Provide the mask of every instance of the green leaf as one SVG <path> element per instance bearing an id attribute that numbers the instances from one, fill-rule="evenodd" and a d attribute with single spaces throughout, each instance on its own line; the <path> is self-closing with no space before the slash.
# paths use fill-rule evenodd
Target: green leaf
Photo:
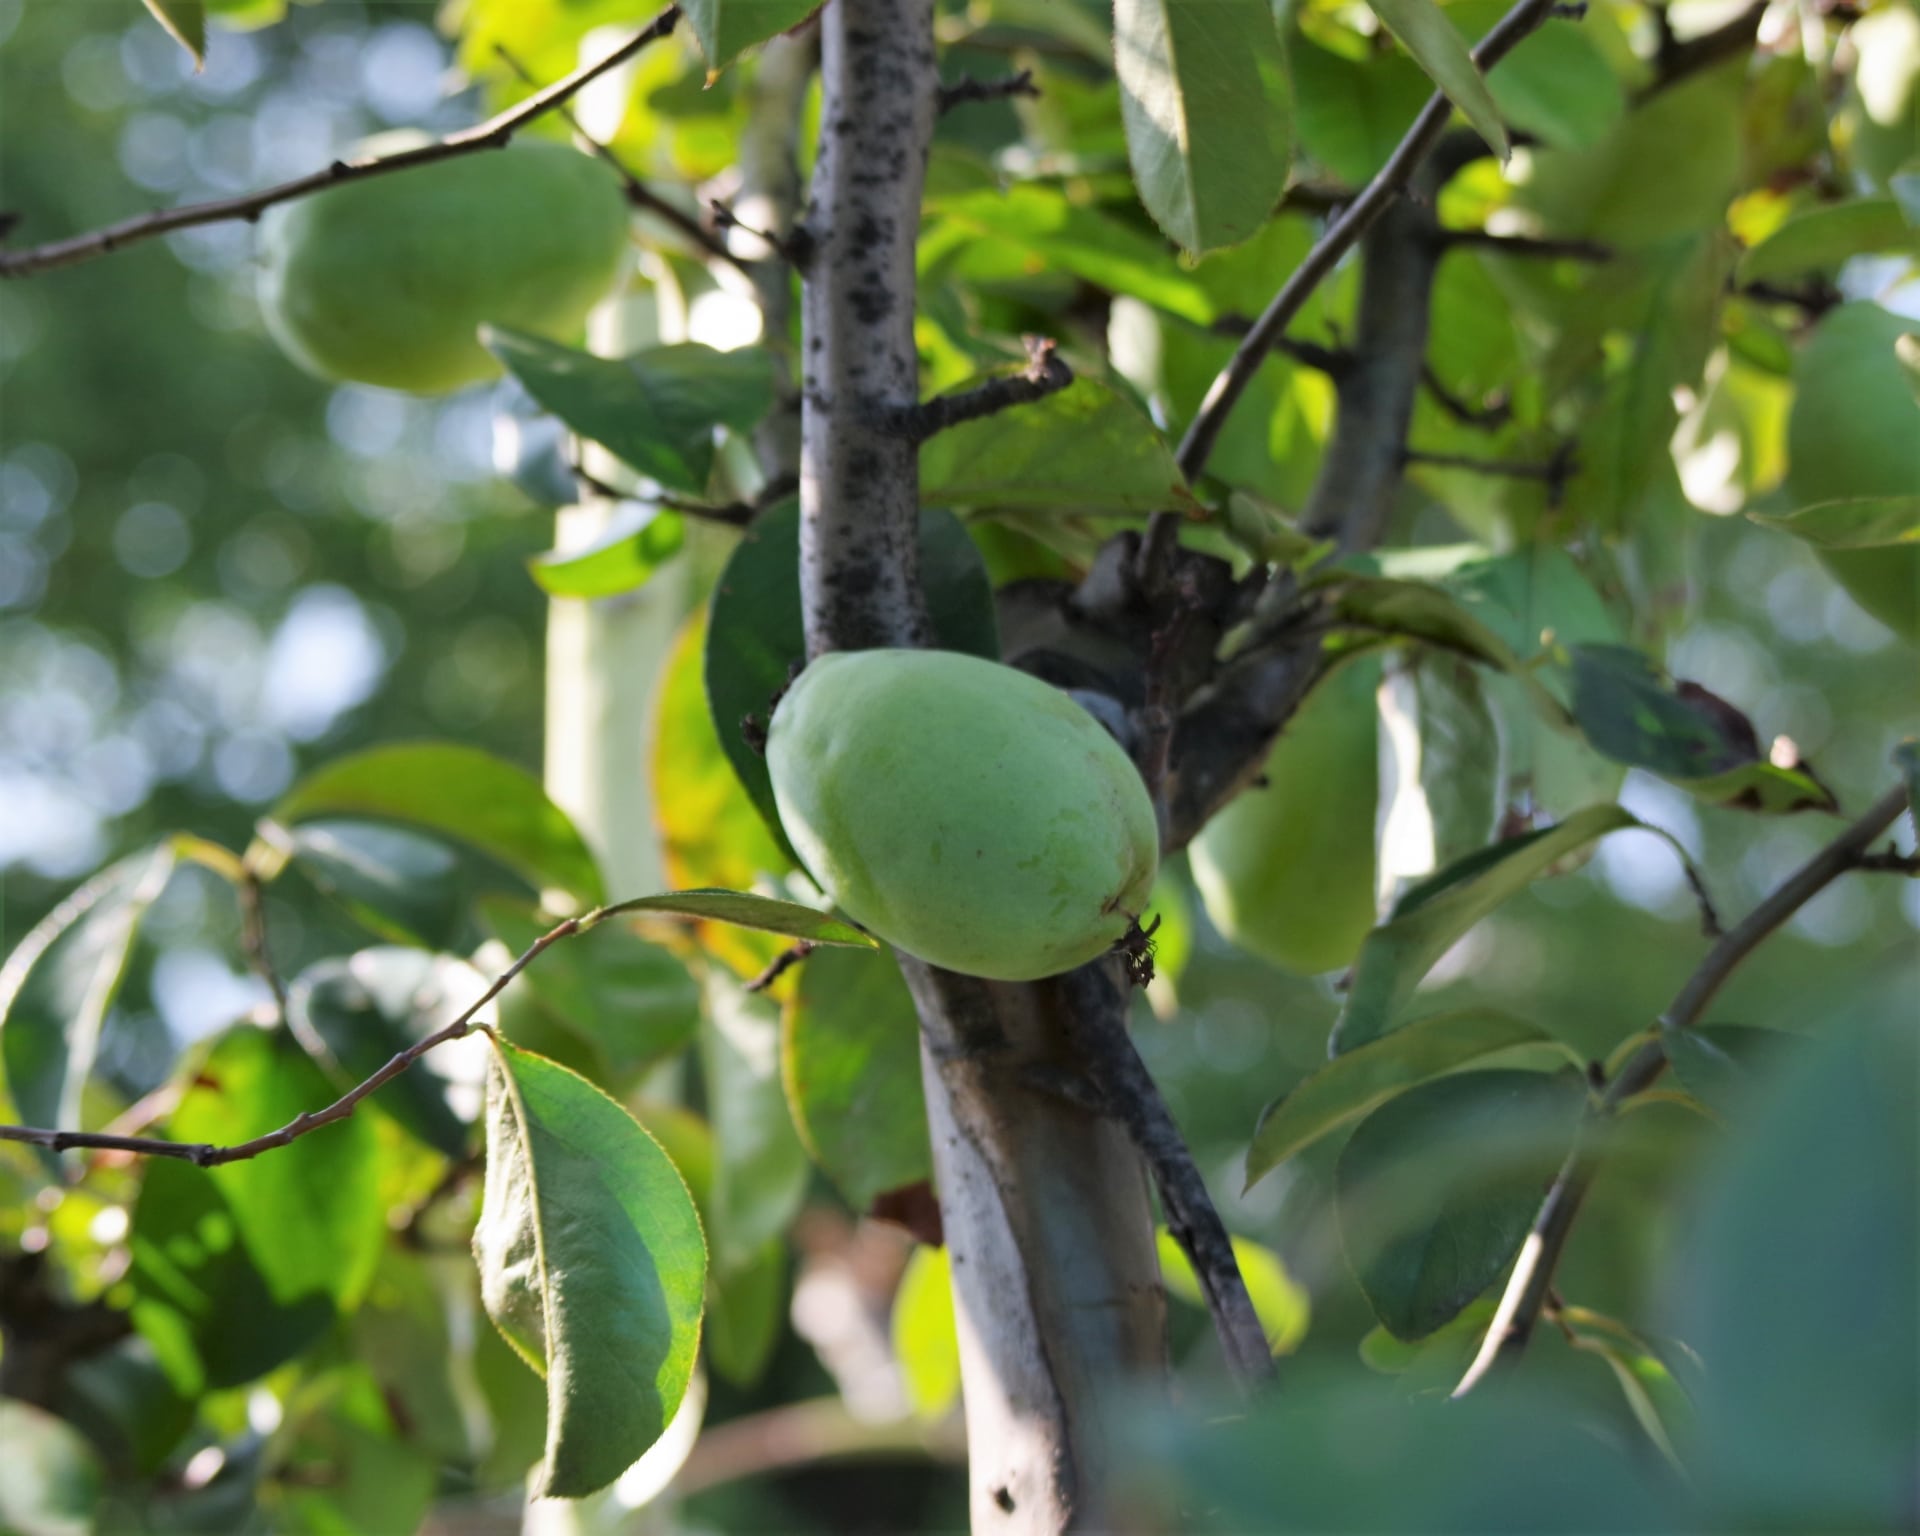
<path id="1" fill-rule="evenodd" d="M 6 1446 L 6 1465 L 0 1472 L 0 1529 L 24 1536 L 91 1536 L 105 1483 L 105 1472 L 94 1449 L 71 1425 L 42 1409 L 10 1397 L 0 1398 L 0 1445 Z"/>
<path id="2" fill-rule="evenodd" d="M 547 951 L 518 981 L 549 1017 L 596 1047 L 611 1076 L 609 1087 L 629 1085 L 646 1071 L 678 1053 L 693 1040 L 699 1021 L 700 989 L 684 963 L 671 952 L 640 937 L 629 925 L 615 918 L 598 924 Z M 484 897 L 479 907 L 485 925 L 515 955 L 528 950 L 551 926 L 538 911 L 509 897 Z"/>
<path id="3" fill-rule="evenodd" d="M 806 654 L 799 594 L 799 514 L 797 502 L 786 501 L 761 514 L 735 547 L 713 591 L 703 665 L 706 694 L 719 744 L 772 835 L 786 848 L 764 755 L 749 745 L 741 724 L 749 715 L 766 725 L 776 697 Z M 977 546 L 956 518 L 942 509 L 924 508 L 919 515 L 920 580 L 940 647 L 999 660 L 999 648 L 992 590 Z"/>
<path id="4" fill-rule="evenodd" d="M 106 1017 L 124 978 L 138 925 L 171 876 L 177 855 L 170 843 L 125 858 L 85 883 L 28 932 L 0 968 L 0 1062 L 4 1062 L 7 1090 L 20 1117 L 30 1125 L 79 1129 L 82 1090 L 92 1070 Z"/>
<path id="5" fill-rule="evenodd" d="M 109 1465 L 147 1477 L 159 1471 L 197 1416 L 195 1402 L 178 1390 L 162 1368 L 150 1345 L 136 1333 L 106 1348 L 67 1364 L 54 1406 L 59 1415 L 81 1429 Z"/>
<path id="6" fill-rule="evenodd" d="M 783 1016 L 782 1072 L 796 1128 L 817 1162 L 856 1211 L 865 1212 L 878 1194 L 931 1178 L 932 1167 L 920 1065 L 918 1019 L 911 996 L 891 954 L 865 955 L 827 950 L 807 959 Z"/>
<path id="7" fill-rule="evenodd" d="M 943 1418 L 959 1399 L 961 1386 L 959 1349 L 948 1252 L 943 1248 L 917 1246 L 909 1259 L 894 1296 L 890 1327 L 891 1341 L 910 1405 L 917 1417 L 930 1422 Z"/>
<path id="8" fill-rule="evenodd" d="M 1422 1083 L 1520 1046 L 1556 1044 L 1548 1033 L 1523 1019 L 1479 1009 L 1466 1009 L 1424 1017 L 1337 1056 L 1263 1111 L 1246 1158 L 1246 1188 L 1319 1139 L 1355 1122 L 1392 1099 Z"/>
<path id="9" fill-rule="evenodd" d="M 437 1482 L 435 1462 L 412 1438 L 401 1434 L 379 1384 L 365 1366 L 355 1364 L 304 1383 L 287 1405 L 288 1416 L 276 1434 L 271 1463 L 261 1487 L 261 1503 L 274 1531 L 296 1536 L 333 1536 L 346 1531 L 416 1530 L 432 1501 Z"/>
<path id="10" fill-rule="evenodd" d="M 1589 742 L 1610 759 L 1659 774 L 1709 802 L 1776 814 L 1809 809 L 1837 811 L 1832 794 L 1805 766 L 1774 764 L 1764 755 L 1750 721 L 1737 709 L 1694 683 L 1670 681 L 1645 655 L 1626 646 L 1573 646 L 1574 714 Z"/>
<path id="11" fill-rule="evenodd" d="M 1329 1050 L 1337 1057 L 1388 1034 L 1425 974 L 1448 948 L 1501 903 L 1550 871 L 1558 861 L 1608 832 L 1642 825 L 1634 816 L 1612 804 L 1585 808 L 1553 827 L 1506 840 L 1460 861 L 1403 894 L 1386 921 L 1368 936 L 1355 963 L 1344 1007 L 1333 1028 Z"/>
<path id="12" fill-rule="evenodd" d="M 551 597 L 594 599 L 621 595 L 641 588 L 684 546 L 683 518 L 658 506 L 635 502 L 624 505 L 613 515 L 602 535 L 581 549 L 557 549 L 528 559 L 528 568 L 536 583 Z"/>
<path id="13" fill-rule="evenodd" d="M 1273 1355 L 1292 1354 L 1304 1337 L 1311 1321 L 1311 1297 L 1304 1287 L 1295 1281 L 1276 1252 L 1258 1243 L 1235 1234 L 1231 1240 L 1236 1261 Z M 1157 1252 L 1168 1295 L 1194 1306 L 1204 1305 L 1203 1293 L 1190 1261 L 1168 1229 L 1162 1227 L 1157 1233 Z"/>
<path id="14" fill-rule="evenodd" d="M 287 831 L 286 841 L 293 864 L 316 888 L 369 931 L 392 942 L 436 949 L 450 946 L 463 920 L 466 895 L 456 879 L 457 859 L 442 843 L 394 827 L 348 821 L 309 821 Z"/>
<path id="15" fill-rule="evenodd" d="M 1114 0 L 1114 58 L 1131 165 L 1142 202 L 1164 233 L 1192 254 L 1237 243 L 1254 233 L 1269 218 L 1286 184 L 1290 151 L 1290 97 L 1284 59 L 1269 0 L 1215 0 L 1198 5 L 1177 0 Z"/>
<path id="16" fill-rule="evenodd" d="M 410 948 L 371 948 L 350 956 L 321 961 L 301 972 L 288 989 L 288 1026 L 341 1092 L 371 1076 L 393 1056 L 446 1025 L 486 989 L 486 979 L 463 961 Z M 467 1123 L 477 1109 L 478 1073 L 456 1069 L 452 1047 L 430 1052 L 378 1093 L 371 1101 L 426 1144 L 452 1158 L 464 1153 L 468 1139 Z M 464 1098 L 468 1106 L 464 1118 L 454 1105 Z"/>
<path id="17" fill-rule="evenodd" d="M 1743 255 L 1736 270 L 1737 281 L 1746 284 L 1834 269 L 1856 255 L 1920 251 L 1920 233 L 1910 225 L 1893 197 L 1867 197 L 1807 209 L 1791 217 Z"/>
<path id="18" fill-rule="evenodd" d="M 1063 272 L 1204 326 L 1217 317 L 1217 307 L 1200 284 L 1171 265 L 1160 242 L 1092 208 L 1073 203 L 1058 188 L 1031 185 L 931 199 L 926 210 L 928 225 L 919 243 L 917 256 L 923 287 L 936 275 L 991 288 L 995 279 L 1041 268 Z"/>
<path id="19" fill-rule="evenodd" d="M 708 1011 L 699 1034 L 700 1059 L 711 1115 L 714 1155 L 712 1184 L 707 1206 L 715 1270 L 729 1274 L 756 1261 L 768 1241 L 783 1234 L 804 1200 L 810 1176 L 809 1160 L 793 1125 L 781 1079 L 779 1006 L 764 994 L 745 993 L 732 979 L 715 972 L 707 980 Z"/>
<path id="20" fill-rule="evenodd" d="M 717 73 L 747 49 L 800 23 L 820 7 L 824 0 L 683 0 L 682 8 L 707 61 L 710 73 Z"/>
<path id="21" fill-rule="evenodd" d="M 1495 837 L 1506 808 L 1500 731 L 1474 666 L 1456 654 L 1422 650 L 1404 666 L 1388 668 L 1378 696 L 1381 741 L 1383 745 L 1382 814 L 1379 830 L 1379 875 L 1385 899 L 1392 900 L 1409 884 L 1485 846 Z"/>
<path id="22" fill-rule="evenodd" d="M 611 1483 L 661 1436 L 686 1392 L 696 1360 L 706 1265 L 705 1243 L 691 1196 L 663 1149 L 619 1104 L 564 1068 L 495 1039 L 488 1086 L 486 1178 L 481 1216 L 473 1238 L 483 1303 L 504 1337 L 548 1382 L 546 1458 L 532 1485 L 538 1496 L 579 1497 Z"/>
<path id="23" fill-rule="evenodd" d="M 1420 1339 L 1448 1322 L 1498 1279 L 1517 1252 L 1573 1136 L 1585 1095 L 1575 1074 L 1548 1077 L 1533 1073 L 1485 1071 L 1445 1077 L 1423 1084 L 1376 1110 L 1354 1133 L 1339 1158 L 1335 1183 L 1336 1206 L 1348 1259 L 1375 1315 L 1397 1338 Z"/>
<path id="24" fill-rule="evenodd" d="M 1303 150 L 1327 172 L 1348 186 L 1360 187 L 1381 169 L 1429 98 L 1429 84 L 1416 65 L 1394 53 L 1359 64 L 1297 36 L 1289 46 L 1299 136 Z"/>
<path id="25" fill-rule="evenodd" d="M 653 348 L 619 359 L 602 358 L 531 335 L 487 326 L 481 339 L 536 400 L 583 437 L 601 444 L 630 467 L 667 488 L 697 497 L 706 493 L 713 466 L 715 428 L 749 431 L 773 406 L 775 369 L 770 354 L 758 347 L 722 352 L 694 342 Z"/>
<path id="26" fill-rule="evenodd" d="M 821 944 L 863 948 L 877 948 L 877 941 L 862 930 L 818 910 L 794 902 L 734 891 L 708 889 L 672 892 L 620 903 L 621 912 L 641 912 L 723 923 Z"/>
<path id="27" fill-rule="evenodd" d="M 1626 92 L 1609 59 L 1579 20 L 1554 18 L 1524 39 L 1485 79 L 1502 116 L 1515 127 L 1557 148 L 1586 148 L 1599 143 L 1626 108 Z M 1507 13 L 1506 0 L 1455 0 L 1444 8 L 1447 20 L 1476 42 Z"/>
<path id="28" fill-rule="evenodd" d="M 978 508 L 1093 509 L 1115 512 L 1147 513 L 1189 499 L 1171 450 L 1162 434 L 1139 410 L 1102 383 L 1081 377 L 1065 390 L 1041 400 L 953 427 L 929 439 L 920 451 L 921 495 L 926 504 Z"/>
<path id="29" fill-rule="evenodd" d="M 1746 1026 L 1719 1026 L 1664 1030 L 1660 1037 L 1675 1077 L 1682 1088 L 1723 1121 L 1740 1112 L 1764 1080 L 1764 1075 L 1783 1063 L 1800 1038 L 1784 1031 Z"/>
<path id="30" fill-rule="evenodd" d="M 708 1362 L 717 1374 L 736 1387 L 749 1388 L 756 1384 L 764 1373 L 781 1335 L 786 1316 L 788 1257 L 785 1241 L 775 1237 L 763 1245 L 757 1256 L 726 1273 L 711 1276 L 704 1333 Z"/>
<path id="31" fill-rule="evenodd" d="M 252 1159 L 205 1170 L 174 1160 L 152 1160 L 146 1167 L 131 1226 L 133 1317 L 177 1387 L 190 1395 L 251 1380 L 301 1352 L 364 1293 L 385 1237 L 377 1133 L 371 1117 L 355 1116 Z M 246 1141 L 327 1106 L 339 1093 L 289 1034 L 241 1025 L 219 1035 L 201 1061 L 165 1129 L 172 1140 L 224 1144 Z"/>
<path id="32" fill-rule="evenodd" d="M 1506 128 L 1487 83 L 1458 30 L 1433 0 L 1369 0 L 1370 8 L 1503 162 L 1510 152 Z"/>
<path id="33" fill-rule="evenodd" d="M 1787 1519 L 1825 1530 L 1892 1531 L 1910 1523 L 1916 1416 L 1913 1363 L 1920 1355 L 1915 1296 L 1920 1294 L 1920 1071 L 1909 981 L 1890 977 L 1877 996 L 1854 993 L 1849 1016 L 1826 1022 L 1833 1032 L 1797 1052 L 1731 1131 L 1675 1233 L 1679 1251 L 1655 1292 L 1667 1299 L 1661 1326 L 1696 1350 L 1703 1367 L 1697 1393 L 1699 1432 L 1687 1446 L 1693 1482 L 1720 1530 L 1752 1530 Z"/>
<path id="34" fill-rule="evenodd" d="M 166 32 L 187 51 L 193 61 L 196 73 L 205 67 L 207 9 L 202 0 L 144 0 L 145 6 Z"/>
<path id="35" fill-rule="evenodd" d="M 1754 522 L 1792 534 L 1817 548 L 1848 549 L 1920 543 L 1920 494 L 1901 496 L 1869 497 L 1816 503 L 1785 514 L 1747 513 Z"/>
<path id="36" fill-rule="evenodd" d="M 424 741 L 372 748 L 326 764 L 297 783 L 274 809 L 274 819 L 285 822 L 340 815 L 373 815 L 424 827 L 465 842 L 514 871 L 543 893 L 557 892 L 583 906 L 604 900 L 599 872 L 590 851 L 567 816 L 547 796 L 537 779 L 521 768 L 475 748 L 452 743 Z"/>

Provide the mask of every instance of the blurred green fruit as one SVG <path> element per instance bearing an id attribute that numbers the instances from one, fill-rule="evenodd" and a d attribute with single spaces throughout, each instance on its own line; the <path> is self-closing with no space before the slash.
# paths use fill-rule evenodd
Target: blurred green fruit
<path id="1" fill-rule="evenodd" d="M 444 393 L 499 374 L 500 366 L 476 339 L 479 326 L 488 322 L 563 340 L 572 335 L 618 276 L 627 244 L 628 216 L 619 184 L 605 164 L 557 142 L 521 139 L 505 147 L 353 182 L 270 210 L 264 224 L 261 301 L 270 331 L 290 356 L 317 375 L 426 394 Z M 423 140 L 417 134 L 384 135 L 359 147 L 359 154 L 389 154 Z"/>
<path id="2" fill-rule="evenodd" d="M 1059 690 L 1016 670 L 975 657 L 942 651 L 876 650 L 832 653 L 812 661 L 778 705 L 769 728 L 767 758 L 781 824 L 810 874 L 849 916 L 898 949 L 949 970 L 1001 980 L 1031 980 L 1073 969 L 1107 951 L 1145 908 L 1159 861 L 1155 809 L 1132 761 L 1093 716 Z"/>
<path id="3" fill-rule="evenodd" d="M 1864 497 L 1906 496 L 1920 493 L 1920 407 L 1895 347 L 1899 337 L 1920 327 L 1870 301 L 1841 306 L 1823 317 L 1794 364 L 1795 395 L 1788 430 L 1789 479 L 1795 500 L 1802 505 Z M 1900 544 L 1851 549 L 1818 549 L 1819 558 L 1861 607 L 1911 643 L 1920 644 L 1920 545 Z"/>
<path id="4" fill-rule="evenodd" d="M 1264 785 L 1248 788 L 1211 821 L 1191 850 L 1191 866 L 1206 909 L 1216 928 L 1233 943 L 1297 974 L 1316 974 L 1349 965 L 1375 919 L 1375 828 L 1378 788 L 1376 688 L 1381 671 L 1376 660 L 1351 661 L 1318 687 L 1287 724 L 1267 759 Z"/>

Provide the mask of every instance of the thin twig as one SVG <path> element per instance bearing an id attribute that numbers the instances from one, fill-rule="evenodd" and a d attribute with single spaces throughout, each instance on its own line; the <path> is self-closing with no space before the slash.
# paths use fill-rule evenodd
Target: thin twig
<path id="1" fill-rule="evenodd" d="M 1229 1236 L 1182 1135 L 1127 1030 L 1124 1011 L 1098 1007 L 1070 1007 L 1066 1012 L 1077 1055 L 1100 1099 L 1101 1109 L 1119 1120 L 1150 1167 L 1170 1232 L 1192 1265 L 1231 1371 L 1248 1391 L 1271 1384 L 1276 1379 L 1271 1348 L 1247 1290 Z"/>
<path id="2" fill-rule="evenodd" d="M 1551 488 L 1563 486 L 1576 468 L 1569 444 L 1564 444 L 1547 459 L 1539 461 L 1495 459 L 1455 454 L 1430 452 L 1408 448 L 1402 450 L 1402 461 L 1404 465 L 1461 470 L 1494 477 L 1539 480 Z"/>
<path id="3" fill-rule="evenodd" d="M 743 986 L 744 992 L 755 993 L 765 991 L 789 970 L 803 961 L 818 947 L 814 942 L 802 939 L 797 941 L 778 955 L 757 975 Z"/>
<path id="4" fill-rule="evenodd" d="M 984 81 L 967 73 L 951 84 L 943 84 L 938 91 L 938 111 L 943 114 L 963 104 L 992 101 L 1014 97 L 1037 98 L 1043 93 L 1034 81 L 1031 69 L 1022 69 L 1011 75 Z"/>
<path id="5" fill-rule="evenodd" d="M 1628 1100 L 1652 1086 L 1669 1064 L 1664 1035 L 1693 1027 L 1730 975 L 1758 946 L 1832 882 L 1855 868 L 1871 844 L 1909 806 L 1909 790 L 1903 785 L 1886 792 L 1873 806 L 1785 881 L 1709 951 L 1661 1019 L 1661 1032 L 1637 1048 L 1589 1111 L 1574 1146 L 1536 1216 L 1480 1351 L 1455 1389 L 1456 1399 L 1472 1390 L 1498 1362 L 1514 1360 L 1523 1351 L 1546 1302 L 1554 1272 L 1602 1154 L 1600 1132 Z"/>
<path id="6" fill-rule="evenodd" d="M 1482 228 L 1442 229 L 1438 237 L 1443 248 L 1472 247 L 1506 255 L 1539 259 L 1569 259 L 1603 264 L 1613 258 L 1613 249 L 1600 242 L 1579 238 L 1555 238 L 1497 234 Z"/>
<path id="7" fill-rule="evenodd" d="M 186 205 L 131 218 L 95 231 L 14 252 L 0 253 L 0 278 L 25 276 L 93 259 L 178 230 L 231 221 L 255 222 L 268 208 L 345 183 L 505 146 L 521 128 L 567 101 L 587 84 L 621 64 L 648 44 L 670 34 L 680 18 L 679 5 L 670 5 L 624 44 L 491 119 L 432 142 L 387 155 L 332 163 L 326 169 L 245 195 Z"/>
<path id="8" fill-rule="evenodd" d="M 1435 402 L 1449 415 L 1464 425 L 1484 430 L 1496 430 L 1508 422 L 1512 415 L 1511 402 L 1504 392 L 1497 394 L 1492 400 L 1476 406 L 1451 390 L 1429 364 L 1423 364 L 1421 383 Z"/>
<path id="9" fill-rule="evenodd" d="M 560 104 L 555 110 L 596 157 L 611 167 L 621 179 L 629 202 L 636 207 L 651 213 L 678 231 L 708 255 L 746 272 L 747 263 L 731 251 L 720 237 L 683 210 L 655 192 L 608 146 L 589 135 L 570 108 Z M 536 84 L 535 78 L 504 44 L 496 43 L 495 50 L 502 61 L 526 84 Z"/>
<path id="10" fill-rule="evenodd" d="M 1691 76 L 1712 67 L 1753 47 L 1769 0 L 1754 0 L 1754 4 L 1719 27 L 1681 42 L 1671 30 L 1665 5 L 1653 6 L 1660 29 L 1660 45 L 1655 60 L 1656 76 L 1639 97 L 1640 102 Z"/>
<path id="11" fill-rule="evenodd" d="M 1284 284 L 1210 388 L 1200 410 L 1184 435 L 1176 458 L 1189 483 L 1201 474 L 1228 415 L 1253 379 L 1272 346 L 1339 261 L 1394 200 L 1443 134 L 1453 108 L 1445 95 L 1435 93 L 1379 173 L 1336 219 Z M 1489 69 L 1549 17 L 1552 0 L 1522 0 L 1480 41 L 1473 54 L 1482 71 Z"/>
<path id="12" fill-rule="evenodd" d="M 288 1018 L 288 992 L 272 958 L 266 914 L 264 882 L 260 873 L 250 862 L 245 862 L 237 886 L 237 895 L 240 912 L 242 948 L 252 969 L 267 987 L 272 998 L 277 1019 L 284 1021 Z"/>
<path id="13" fill-rule="evenodd" d="M 994 378 L 972 388 L 943 395 L 886 414 L 885 427 L 890 433 L 922 442 L 948 428 L 1038 400 L 1067 388 L 1075 381 L 1072 368 L 1057 354 L 1056 343 L 1050 338 L 1030 336 L 1023 338 L 1030 358 L 1027 366 L 1021 373 Z"/>

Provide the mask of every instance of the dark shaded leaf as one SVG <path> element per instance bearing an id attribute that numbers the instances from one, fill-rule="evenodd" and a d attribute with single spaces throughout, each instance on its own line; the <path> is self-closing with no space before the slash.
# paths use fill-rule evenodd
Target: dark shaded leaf
<path id="1" fill-rule="evenodd" d="M 822 0 L 684 0 L 683 9 L 711 72 L 716 74 L 745 50 L 801 22 L 821 7 Z"/>
<path id="2" fill-rule="evenodd" d="M 1376 1110 L 1355 1132 L 1341 1153 L 1336 1176 L 1336 1200 L 1344 1247 L 1370 1305 L 1383 1324 L 1400 1339 L 1419 1339 L 1443 1326 L 1498 1279 L 1517 1252 L 1570 1143 L 1585 1097 L 1577 1077 L 1489 1071 L 1457 1074 L 1426 1083 Z"/>
<path id="3" fill-rule="evenodd" d="M 1731 1025 L 1722 1025 L 1663 1031 L 1661 1039 L 1679 1085 L 1722 1120 L 1738 1114 L 1775 1068 L 1785 1064 L 1801 1038 L 1780 1030 Z"/>
<path id="4" fill-rule="evenodd" d="M 370 931 L 392 942 L 438 949 L 450 945 L 464 916 L 465 894 L 455 877 L 458 860 L 442 843 L 394 827 L 348 821 L 310 821 L 288 830 L 292 861 L 314 886 Z"/>
<path id="5" fill-rule="evenodd" d="M 535 1492 L 549 1497 L 578 1497 L 610 1483 L 657 1440 L 681 1404 L 696 1360 L 707 1253 L 691 1196 L 663 1150 L 621 1106 L 575 1074 L 496 1039 L 488 1089 L 486 1185 L 474 1246 L 484 1305 L 504 1336 L 548 1381 L 546 1460 L 534 1480 Z"/>
<path id="6" fill-rule="evenodd" d="M 764 994 L 746 993 L 728 977 L 715 972 L 708 980 L 707 1011 L 699 1036 L 701 1066 L 712 1116 L 713 1174 L 707 1208 L 715 1271 L 730 1274 L 759 1260 L 767 1242 L 784 1234 L 804 1198 L 812 1169 L 793 1123 L 781 1079 L 779 1006 Z"/>

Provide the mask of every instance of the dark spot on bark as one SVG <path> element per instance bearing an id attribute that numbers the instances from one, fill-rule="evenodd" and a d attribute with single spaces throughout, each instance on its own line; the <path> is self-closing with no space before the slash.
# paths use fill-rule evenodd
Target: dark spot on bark
<path id="1" fill-rule="evenodd" d="M 1014 1513 L 1016 1506 L 1015 1500 L 1009 1488 L 1003 1485 L 995 1488 L 992 1493 L 995 1504 L 1005 1513 L 1010 1514 Z"/>

